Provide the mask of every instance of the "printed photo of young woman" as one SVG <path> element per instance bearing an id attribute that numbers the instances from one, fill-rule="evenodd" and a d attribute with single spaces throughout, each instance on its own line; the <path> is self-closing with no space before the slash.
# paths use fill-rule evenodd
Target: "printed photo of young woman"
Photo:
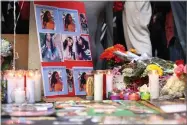
<path id="1" fill-rule="evenodd" d="M 71 69 L 66 69 L 67 77 L 68 88 L 69 92 L 72 92 L 73 90 L 73 73 Z"/>
<path id="2" fill-rule="evenodd" d="M 44 82 L 43 81 L 44 87 L 44 95 L 47 96 L 64 95 L 68 94 L 67 76 L 66 71 L 66 67 L 62 66 L 50 66 L 46 67 L 42 67 L 43 80 Z"/>
<path id="3" fill-rule="evenodd" d="M 93 69 L 92 67 L 74 67 L 72 68 L 73 70 L 73 75 L 74 83 L 75 91 L 75 95 L 86 95 L 86 84 L 87 76 L 89 73 L 90 75 Z"/>
<path id="4" fill-rule="evenodd" d="M 63 48 L 63 54 L 64 60 L 76 60 L 75 55 L 75 43 L 73 37 L 73 36 L 62 35 L 62 40 L 63 44 L 62 42 Z"/>
<path id="5" fill-rule="evenodd" d="M 53 7 L 48 6 L 36 5 L 35 6 L 35 13 L 36 23 L 37 31 L 40 32 L 46 32 L 44 33 L 48 32 L 55 33 L 60 33 L 60 29 L 61 31 L 60 27 L 58 13 L 58 9 Z"/>
<path id="6" fill-rule="evenodd" d="M 55 25 L 53 11 L 51 10 L 42 9 L 40 14 L 41 16 L 41 20 L 42 24 L 40 25 L 42 25 L 42 29 L 47 29 L 54 30 L 55 29 Z"/>
<path id="7" fill-rule="evenodd" d="M 58 10 L 59 16 L 59 21 L 61 25 L 62 33 L 65 34 L 77 35 L 80 34 L 80 28 L 79 19 L 78 12 L 77 10 L 63 9 L 58 9 L 59 11 Z"/>
<path id="8" fill-rule="evenodd" d="M 63 16 L 65 17 L 63 17 L 64 23 L 64 30 L 67 31 L 71 32 L 75 32 L 76 27 L 75 23 L 75 19 L 73 19 L 73 13 L 72 15 L 69 13 L 65 14 L 65 12 Z"/>
<path id="9" fill-rule="evenodd" d="M 61 62 L 63 61 L 63 57 L 61 45 L 61 36 L 60 34 L 46 33 L 40 33 L 40 41 L 41 51 L 42 61 L 45 62 Z"/>
<path id="10" fill-rule="evenodd" d="M 63 91 L 63 85 L 62 78 L 58 75 L 61 74 L 60 71 L 51 71 L 53 72 L 49 72 L 49 80 L 50 84 L 49 82 L 50 86 L 50 89 L 49 87 L 50 92 L 54 92 L 55 90 L 55 92 L 59 91 Z"/>
<path id="11" fill-rule="evenodd" d="M 80 72 L 79 75 L 78 80 L 79 78 L 79 91 L 86 91 L 86 72 Z"/>
<path id="12" fill-rule="evenodd" d="M 80 37 L 76 36 L 76 52 L 77 50 L 76 55 L 76 60 L 88 60 L 86 61 L 92 60 L 91 55 L 90 47 L 89 42 L 88 36 L 78 36 Z"/>
<path id="13" fill-rule="evenodd" d="M 80 16 L 81 30 L 81 33 L 84 34 L 89 34 L 88 25 L 87 20 L 85 14 L 86 13 L 82 13 L 78 16 Z"/>

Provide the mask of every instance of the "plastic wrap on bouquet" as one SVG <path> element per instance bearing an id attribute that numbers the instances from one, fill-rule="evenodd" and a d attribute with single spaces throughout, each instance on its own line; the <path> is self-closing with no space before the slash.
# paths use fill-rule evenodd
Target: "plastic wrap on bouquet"
<path id="1" fill-rule="evenodd" d="M 127 61 L 135 61 L 142 60 L 140 61 L 151 59 L 151 57 L 150 57 L 145 53 L 140 56 L 137 55 L 133 53 L 128 51 L 125 53 L 119 51 L 115 51 L 114 54 L 118 56 L 120 58 Z"/>

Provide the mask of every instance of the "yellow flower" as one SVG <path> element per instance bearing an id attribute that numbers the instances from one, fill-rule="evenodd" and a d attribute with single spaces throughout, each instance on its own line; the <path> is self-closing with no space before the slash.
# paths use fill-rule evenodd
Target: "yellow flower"
<path id="1" fill-rule="evenodd" d="M 161 76 L 163 75 L 163 70 L 158 66 L 154 64 L 151 64 L 147 66 L 146 69 L 148 71 L 157 70 L 160 77 Z"/>
<path id="2" fill-rule="evenodd" d="M 131 48 L 130 51 L 131 52 L 136 54 L 137 52 L 135 49 Z"/>

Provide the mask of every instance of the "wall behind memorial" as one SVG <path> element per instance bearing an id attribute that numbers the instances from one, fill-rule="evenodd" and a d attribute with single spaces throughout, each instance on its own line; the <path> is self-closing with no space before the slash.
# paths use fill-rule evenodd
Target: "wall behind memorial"
<path id="1" fill-rule="evenodd" d="M 16 52 L 18 52 L 18 56 L 20 57 L 16 60 L 16 69 L 28 69 L 28 43 L 29 35 L 27 34 L 16 34 Z M 14 35 L 12 34 L 2 34 L 1 37 L 2 38 L 6 39 L 12 43 L 13 45 L 14 43 L 13 44 L 14 40 Z"/>
<path id="2" fill-rule="evenodd" d="M 33 2 L 31 2 L 30 5 L 30 18 L 29 29 L 30 27 L 29 32 L 29 39 L 28 54 L 28 69 L 40 69 L 40 58 L 39 51 L 38 42 L 37 35 L 36 24 L 35 15 Z"/>

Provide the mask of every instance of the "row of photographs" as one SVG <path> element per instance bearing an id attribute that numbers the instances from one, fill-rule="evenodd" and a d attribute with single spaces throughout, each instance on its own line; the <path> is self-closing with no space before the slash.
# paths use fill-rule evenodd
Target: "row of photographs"
<path id="1" fill-rule="evenodd" d="M 76 10 L 60 8 L 52 7 L 47 6 L 35 5 L 36 19 L 38 27 L 39 32 L 50 32 L 54 33 L 71 34 L 76 35 L 85 34 L 89 34 L 87 20 L 85 14 L 86 13 L 78 13 L 78 11 Z"/>
<path id="2" fill-rule="evenodd" d="M 86 85 L 86 75 L 92 72 L 93 68 L 91 67 L 72 67 L 72 69 L 68 69 L 64 66 L 52 66 L 48 67 L 42 67 L 43 78 L 44 90 L 44 95 L 47 96 L 65 95 L 66 95 L 70 92 L 74 92 L 72 91 L 75 90 L 75 95 L 86 95 L 85 87 Z"/>
<path id="3" fill-rule="evenodd" d="M 90 46 L 89 37 L 85 35 L 86 36 L 77 36 L 65 35 L 50 33 L 39 33 L 39 38 L 40 50 L 41 58 L 42 62 L 63 62 L 64 60 L 71 61 L 73 60 L 78 61 L 82 60 L 86 61 L 90 61 L 92 60 L 91 55 Z"/>

